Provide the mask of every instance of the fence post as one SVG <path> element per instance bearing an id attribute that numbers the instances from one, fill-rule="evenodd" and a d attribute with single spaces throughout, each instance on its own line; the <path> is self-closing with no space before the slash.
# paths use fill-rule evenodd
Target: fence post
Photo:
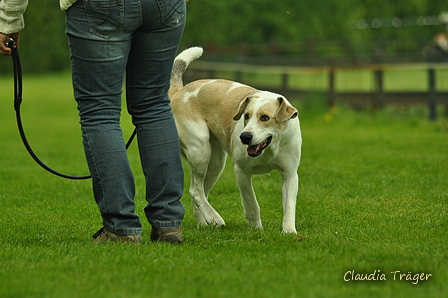
<path id="1" fill-rule="evenodd" d="M 335 104 L 335 71 L 333 66 L 330 67 L 329 76 L 329 80 L 328 99 L 328 103 L 327 103 L 329 108 L 333 107 Z"/>
<path id="2" fill-rule="evenodd" d="M 375 110 L 383 107 L 384 103 L 384 99 L 383 80 L 383 69 L 379 69 L 374 71 L 375 85 L 375 91 L 376 93 L 375 98 L 372 105 L 373 110 Z"/>
<path id="3" fill-rule="evenodd" d="M 281 87 L 282 93 L 286 93 L 288 90 L 288 75 L 287 73 L 283 73 L 282 76 Z"/>
<path id="4" fill-rule="evenodd" d="M 237 82 L 243 83 L 243 74 L 242 70 L 238 69 L 240 70 L 237 70 L 235 71 L 236 79 Z"/>
<path id="5" fill-rule="evenodd" d="M 208 71 L 208 75 L 210 79 L 214 79 L 216 77 L 216 73 L 215 69 L 209 69 Z"/>
<path id="6" fill-rule="evenodd" d="M 428 77 L 429 105 L 429 119 L 432 120 L 436 120 L 437 118 L 437 100 L 435 82 L 435 69 L 429 67 L 428 72 Z"/>

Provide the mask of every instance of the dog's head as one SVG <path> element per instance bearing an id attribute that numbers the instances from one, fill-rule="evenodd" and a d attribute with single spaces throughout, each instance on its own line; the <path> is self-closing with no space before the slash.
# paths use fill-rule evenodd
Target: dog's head
<path id="1" fill-rule="evenodd" d="M 272 143 L 273 139 L 278 137 L 286 128 L 288 120 L 292 119 L 298 116 L 298 111 L 283 96 L 268 92 L 262 91 L 246 98 L 240 102 L 238 112 L 234 115 L 233 119 L 237 121 L 243 118 L 244 124 L 244 128 L 240 135 L 240 139 L 243 144 L 248 145 L 247 151 L 249 156 L 254 157 L 260 156 L 267 147 Z"/>

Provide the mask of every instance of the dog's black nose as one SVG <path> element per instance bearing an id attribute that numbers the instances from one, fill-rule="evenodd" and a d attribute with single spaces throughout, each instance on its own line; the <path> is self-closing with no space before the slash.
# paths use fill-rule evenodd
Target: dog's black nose
<path id="1" fill-rule="evenodd" d="M 241 132 L 240 138 L 243 144 L 247 145 L 250 144 L 251 140 L 252 140 L 253 136 L 250 132 L 243 132 L 242 134 Z"/>

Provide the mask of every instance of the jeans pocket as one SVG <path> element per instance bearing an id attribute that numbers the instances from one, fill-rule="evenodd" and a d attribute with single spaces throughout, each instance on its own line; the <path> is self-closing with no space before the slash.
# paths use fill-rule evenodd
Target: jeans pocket
<path id="1" fill-rule="evenodd" d="M 124 23 L 124 0 L 83 0 L 85 9 L 86 10 L 89 26 L 89 31 L 90 33 L 103 38 L 109 38 L 119 31 L 123 29 Z"/>
<path id="2" fill-rule="evenodd" d="M 161 21 L 162 23 L 171 27 L 176 27 L 183 23 L 186 15 L 186 9 L 185 0 L 156 0 L 159 6 L 160 10 Z"/>

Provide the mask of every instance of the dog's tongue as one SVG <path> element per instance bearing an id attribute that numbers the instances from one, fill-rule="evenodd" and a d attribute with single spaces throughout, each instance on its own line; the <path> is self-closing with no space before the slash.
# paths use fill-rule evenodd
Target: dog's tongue
<path id="1" fill-rule="evenodd" d="M 261 146 L 261 144 L 256 145 L 250 146 L 247 149 L 248 154 L 251 155 L 256 155 Z"/>

